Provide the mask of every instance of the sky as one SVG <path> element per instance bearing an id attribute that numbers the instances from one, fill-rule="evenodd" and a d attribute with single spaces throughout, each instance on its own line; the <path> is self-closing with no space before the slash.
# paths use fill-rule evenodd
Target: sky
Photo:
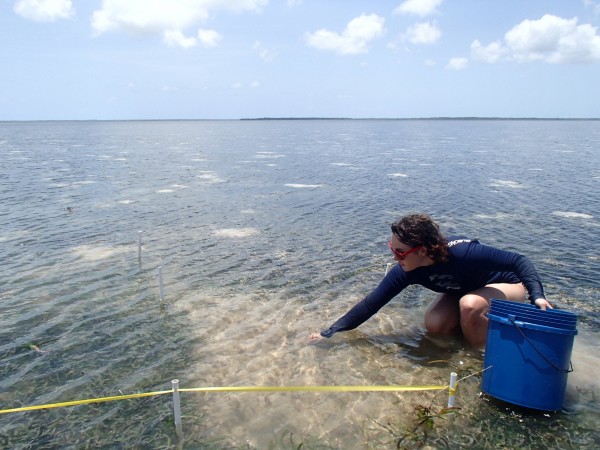
<path id="1" fill-rule="evenodd" d="M 600 0 L 148 0 L 1 0 L 0 5 L 0 120 L 101 120 L 218 119 L 302 117 L 383 118 L 476 117 L 600 118 Z"/>

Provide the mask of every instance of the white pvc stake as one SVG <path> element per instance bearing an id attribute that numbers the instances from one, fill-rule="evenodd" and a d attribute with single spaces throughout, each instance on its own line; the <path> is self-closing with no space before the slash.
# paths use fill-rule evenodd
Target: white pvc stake
<path id="1" fill-rule="evenodd" d="M 141 262 L 142 252 L 142 231 L 138 231 L 138 261 Z"/>
<path id="2" fill-rule="evenodd" d="M 448 405 L 449 408 L 454 407 L 455 403 L 455 393 L 457 381 L 457 374 L 454 372 L 452 372 L 450 378 L 449 392 Z"/>
<path id="3" fill-rule="evenodd" d="M 172 379 L 173 399 L 173 406 L 175 423 L 176 433 L 179 439 L 182 440 L 183 438 L 182 423 L 180 402 L 179 383 L 178 379 Z"/>
<path id="4" fill-rule="evenodd" d="M 394 267 L 394 263 L 387 263 L 385 273 L 386 276 L 390 270 Z"/>
<path id="5" fill-rule="evenodd" d="M 162 267 L 163 266 L 159 266 L 158 269 L 159 280 L 159 284 L 160 300 L 163 301 L 164 299 L 163 277 Z"/>

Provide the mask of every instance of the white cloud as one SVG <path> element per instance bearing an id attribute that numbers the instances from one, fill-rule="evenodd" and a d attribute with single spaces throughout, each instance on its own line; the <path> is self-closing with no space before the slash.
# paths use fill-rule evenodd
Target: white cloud
<path id="1" fill-rule="evenodd" d="M 306 40 L 307 44 L 320 50 L 330 50 L 344 55 L 364 53 L 368 51 L 368 46 L 371 41 L 382 36 L 385 33 L 384 24 L 385 19 L 375 14 L 368 15 L 364 14 L 349 22 L 345 29 L 341 34 L 323 29 L 306 35 Z"/>
<path id="2" fill-rule="evenodd" d="M 456 57 L 451 59 L 450 60 L 446 67 L 446 68 L 454 70 L 461 70 L 466 68 L 468 64 L 468 59 L 460 57 Z"/>
<path id="3" fill-rule="evenodd" d="M 265 62 L 272 62 L 275 58 L 277 54 L 277 52 L 273 50 L 269 49 L 265 46 L 259 41 L 256 41 L 253 45 L 253 50 L 255 50 L 258 54 L 261 59 Z"/>
<path id="4" fill-rule="evenodd" d="M 400 14 L 417 15 L 422 17 L 436 13 L 437 13 L 437 7 L 442 4 L 443 0 L 406 0 L 398 6 L 394 11 L 394 14 Z"/>
<path id="5" fill-rule="evenodd" d="M 198 38 L 204 47 L 209 48 L 217 46 L 222 39 L 222 35 L 214 30 L 203 29 L 199 29 L 197 34 Z"/>
<path id="6" fill-rule="evenodd" d="M 257 11 L 269 0 L 154 0 L 150 2 L 146 0 L 103 0 L 101 8 L 93 13 L 92 20 L 92 26 L 96 33 L 100 34 L 111 31 L 125 31 L 146 34 L 163 34 L 167 31 L 182 31 L 195 24 L 206 22 L 215 10 L 226 10 L 234 12 Z"/>
<path id="7" fill-rule="evenodd" d="M 183 48 L 190 48 L 196 46 L 197 43 L 195 37 L 185 37 L 181 31 L 173 30 L 168 30 L 163 33 L 163 38 L 165 43 L 172 46 L 179 46 Z"/>
<path id="8" fill-rule="evenodd" d="M 471 45 L 471 54 L 474 59 L 488 63 L 493 63 L 497 62 L 505 56 L 507 52 L 507 49 L 503 47 L 501 42 L 497 41 L 490 44 L 486 46 L 482 46 L 482 44 L 476 39 Z"/>
<path id="9" fill-rule="evenodd" d="M 255 89 L 259 87 L 260 86 L 260 82 L 254 80 L 250 82 L 243 82 L 239 81 L 231 85 L 231 89 L 237 90 L 251 88 L 251 89 Z"/>
<path id="10" fill-rule="evenodd" d="M 76 15 L 71 0 L 19 0 L 14 6 L 13 10 L 17 14 L 26 19 L 37 21 L 51 22 L 60 19 L 66 19 Z"/>
<path id="11" fill-rule="evenodd" d="M 409 27 L 406 32 L 404 37 L 410 42 L 414 44 L 432 44 L 438 41 L 441 36 L 441 32 L 436 23 L 426 22 L 418 23 L 414 25 Z"/>
<path id="12" fill-rule="evenodd" d="M 184 48 L 189 48 L 194 47 L 198 44 L 198 40 L 200 41 L 201 45 L 207 48 L 211 47 L 215 47 L 222 38 L 222 36 L 217 32 L 213 30 L 199 29 L 196 37 L 186 37 L 180 30 L 168 30 L 163 33 L 163 39 L 166 44 L 172 46 L 178 46 Z"/>
<path id="13" fill-rule="evenodd" d="M 544 15 L 540 20 L 525 20 L 508 31 L 504 37 L 504 41 L 497 41 L 485 46 L 477 40 L 472 43 L 471 50 L 473 58 L 488 63 L 507 61 L 527 62 L 534 61 L 541 61 L 551 63 L 585 63 L 600 61 L 600 37 L 597 33 L 597 28 L 587 24 L 577 25 L 578 19 L 565 19 L 552 15 Z"/>

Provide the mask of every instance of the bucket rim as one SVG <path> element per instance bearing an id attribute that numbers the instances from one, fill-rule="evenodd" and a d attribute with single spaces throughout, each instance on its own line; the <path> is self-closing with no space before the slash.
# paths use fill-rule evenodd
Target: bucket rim
<path id="1" fill-rule="evenodd" d="M 560 323 L 548 321 L 540 320 L 533 320 L 530 318 L 520 316 L 512 314 L 506 315 L 491 314 L 497 317 L 508 320 L 511 325 L 513 319 L 518 324 L 522 323 L 532 325 L 543 326 L 548 327 L 553 329 L 568 330 L 572 330 L 576 329 L 576 323 Z M 488 318 L 489 320 L 489 313 Z"/>
<path id="2" fill-rule="evenodd" d="M 521 317 L 534 320 L 534 321 L 542 321 L 549 322 L 566 325 L 577 324 L 577 317 L 570 318 L 561 316 L 557 317 L 552 317 L 551 315 L 547 315 L 539 314 L 533 311 L 529 312 L 524 312 L 511 310 L 507 308 L 490 308 L 489 313 L 500 315 L 514 315 L 518 317 Z"/>
<path id="3" fill-rule="evenodd" d="M 562 315 L 570 317 L 578 317 L 575 313 L 568 311 L 560 309 L 555 308 L 551 309 L 542 310 L 533 305 L 529 303 L 524 303 L 499 299 L 491 298 L 490 301 L 490 307 L 497 306 L 507 306 L 511 308 L 520 309 L 530 311 L 538 311 L 543 314 Z"/>
<path id="4" fill-rule="evenodd" d="M 515 320 L 515 324 L 520 327 L 548 333 L 566 335 L 577 335 L 578 331 L 576 327 L 572 328 L 558 328 L 550 326 L 531 323 L 525 321 Z M 513 326 L 513 322 L 512 322 L 507 318 L 498 316 L 488 312 L 488 319 L 497 322 L 504 324 Z"/>

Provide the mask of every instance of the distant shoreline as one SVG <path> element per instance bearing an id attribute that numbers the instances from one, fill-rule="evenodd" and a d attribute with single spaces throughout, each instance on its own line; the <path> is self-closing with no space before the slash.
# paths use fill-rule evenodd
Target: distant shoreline
<path id="1" fill-rule="evenodd" d="M 264 121 L 273 120 L 360 120 L 381 120 L 400 121 L 404 120 L 408 121 L 413 120 L 485 120 L 515 120 L 535 120 L 552 121 L 556 120 L 575 121 L 600 120 L 600 118 L 555 118 L 521 117 L 441 117 L 430 117 L 408 118 L 347 118 L 341 117 L 337 118 L 323 117 L 283 117 L 279 118 L 275 117 L 263 117 L 261 118 L 244 118 L 238 119 L 243 121 L 264 120 Z"/>
<path id="2" fill-rule="evenodd" d="M 524 117 L 426 117 L 404 118 L 360 118 L 338 117 L 258 117 L 256 118 L 212 119 L 195 119 L 191 118 L 187 119 L 42 119 L 20 120 L 0 120 L 0 123 L 24 123 L 47 122 L 164 122 L 223 121 L 221 122 L 230 121 L 600 121 L 600 118 L 580 118 Z"/>

